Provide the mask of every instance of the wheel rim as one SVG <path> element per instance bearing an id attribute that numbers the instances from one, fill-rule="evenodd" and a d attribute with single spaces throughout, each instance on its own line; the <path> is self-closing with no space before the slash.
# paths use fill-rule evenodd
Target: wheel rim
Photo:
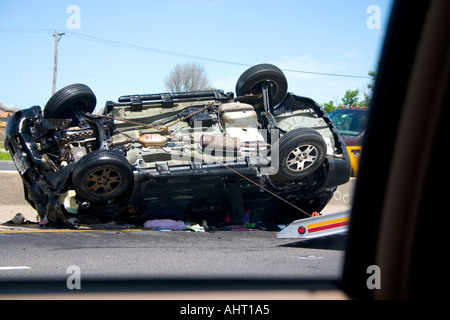
<path id="1" fill-rule="evenodd" d="M 118 189 L 120 185 L 121 181 L 121 174 L 117 171 L 111 168 L 102 168 L 94 171 L 87 177 L 85 185 L 87 190 L 95 194 L 99 194 L 103 195 L 112 193 Z"/>
<path id="2" fill-rule="evenodd" d="M 254 94 L 261 94 L 263 90 L 262 91 L 262 86 L 263 82 L 267 81 L 269 84 L 273 93 L 273 96 L 276 96 L 278 92 L 279 89 L 277 84 L 271 80 L 270 79 L 266 79 L 260 81 L 252 87 L 251 92 Z"/>
<path id="3" fill-rule="evenodd" d="M 286 161 L 286 165 L 291 171 L 298 172 L 303 171 L 307 169 L 313 165 L 316 161 L 318 157 L 318 151 L 316 147 L 312 145 L 303 145 L 297 147 L 290 152 L 287 157 Z"/>

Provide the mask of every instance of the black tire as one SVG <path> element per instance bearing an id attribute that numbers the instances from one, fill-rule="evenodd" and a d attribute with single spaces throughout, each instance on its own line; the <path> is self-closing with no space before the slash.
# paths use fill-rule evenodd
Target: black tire
<path id="1" fill-rule="evenodd" d="M 83 84 L 73 84 L 63 88 L 58 91 L 49 99 L 44 108 L 44 117 L 48 119 L 72 119 L 76 122 L 78 121 L 73 111 L 78 110 L 85 112 L 91 113 L 94 111 L 96 104 L 96 96 L 89 87 Z"/>
<path id="2" fill-rule="evenodd" d="M 309 128 L 297 128 L 285 134 L 276 142 L 272 148 L 271 155 L 273 162 L 274 156 L 278 155 L 278 171 L 271 179 L 275 182 L 290 182 L 301 179 L 309 175 L 318 169 L 322 164 L 326 156 L 327 147 L 325 142 L 321 135 L 316 130 Z"/>
<path id="3" fill-rule="evenodd" d="M 74 188 L 78 196 L 88 201 L 99 202 L 107 202 L 113 200 L 121 200 L 130 189 L 132 185 L 133 177 L 132 169 L 124 155 L 117 151 L 113 150 L 98 150 L 87 154 L 78 162 L 72 173 L 72 180 Z"/>
<path id="4" fill-rule="evenodd" d="M 272 94 L 272 107 L 273 107 L 280 103 L 286 95 L 288 86 L 287 84 L 287 80 L 283 72 L 276 66 L 269 64 L 260 64 L 249 68 L 239 78 L 236 85 L 236 95 L 239 96 L 252 93 L 257 94 L 261 93 L 261 83 L 264 81 L 269 81 L 272 85 L 273 89 Z"/>

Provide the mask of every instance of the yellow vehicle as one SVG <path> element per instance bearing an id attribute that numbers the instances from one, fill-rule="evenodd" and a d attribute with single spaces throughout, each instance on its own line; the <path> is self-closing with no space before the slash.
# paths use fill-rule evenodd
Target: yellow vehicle
<path id="1" fill-rule="evenodd" d="M 352 171 L 352 176 L 356 178 L 358 171 L 359 163 L 367 120 L 369 115 L 368 109 L 366 107 L 352 106 L 347 107 L 343 106 L 328 114 L 333 122 L 342 135 L 350 156 Z"/>

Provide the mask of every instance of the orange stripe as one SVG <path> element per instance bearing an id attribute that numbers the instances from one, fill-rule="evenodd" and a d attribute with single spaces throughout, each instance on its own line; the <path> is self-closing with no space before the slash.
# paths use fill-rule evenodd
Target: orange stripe
<path id="1" fill-rule="evenodd" d="M 349 224 L 349 221 L 346 221 L 342 222 L 326 225 L 321 226 L 313 228 L 308 229 L 308 232 L 311 233 L 320 231 L 330 229 L 339 227 L 344 226 Z"/>
<path id="2" fill-rule="evenodd" d="M 351 219 L 348 217 L 342 217 L 344 218 L 339 218 L 325 221 L 311 224 L 307 225 L 308 229 L 310 228 L 314 228 L 318 227 L 332 224 L 336 223 L 349 221 Z"/>

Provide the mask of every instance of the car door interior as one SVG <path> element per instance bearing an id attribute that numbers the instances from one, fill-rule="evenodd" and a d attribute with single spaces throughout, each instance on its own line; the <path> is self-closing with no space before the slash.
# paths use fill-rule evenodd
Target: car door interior
<path id="1" fill-rule="evenodd" d="M 435 281 L 436 273 L 427 271 L 429 266 L 422 268 L 437 239 L 436 227 L 432 227 L 431 215 L 441 210 L 445 192 L 440 183 L 445 167 L 445 161 L 440 160 L 441 151 L 445 143 L 445 123 L 449 112 L 445 102 L 449 99 L 450 27 L 447 17 L 450 12 L 450 3 L 446 1 L 402 1 L 395 1 L 389 29 L 386 37 L 375 88 L 367 134 L 355 191 L 349 237 L 342 283 L 344 289 L 350 297 L 361 299 L 407 299 L 427 296 L 429 287 Z M 366 282 L 368 277 L 367 268 L 372 265 L 378 266 L 381 273 L 381 288 L 377 290 L 368 290 Z"/>

